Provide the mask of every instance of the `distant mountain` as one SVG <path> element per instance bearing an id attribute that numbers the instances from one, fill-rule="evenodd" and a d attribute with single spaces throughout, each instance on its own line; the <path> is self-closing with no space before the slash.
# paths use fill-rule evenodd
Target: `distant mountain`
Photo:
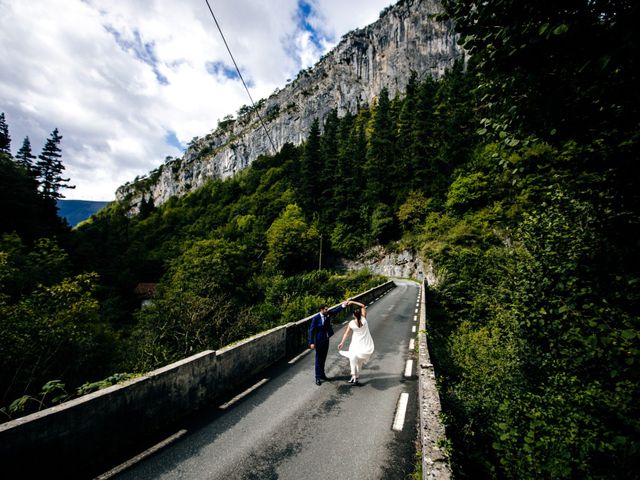
<path id="1" fill-rule="evenodd" d="M 72 227 L 87 219 L 111 202 L 101 201 L 69 200 L 58 200 L 59 216 L 66 219 Z"/>

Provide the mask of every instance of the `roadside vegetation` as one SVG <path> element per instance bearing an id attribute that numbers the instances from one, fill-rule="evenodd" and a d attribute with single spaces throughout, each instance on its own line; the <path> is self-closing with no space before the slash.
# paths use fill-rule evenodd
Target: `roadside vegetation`
<path id="1" fill-rule="evenodd" d="M 275 155 L 262 157 L 231 180 L 213 180 L 195 192 L 157 207 L 147 197 L 138 215 L 130 215 L 130 205 L 114 203 L 74 230 L 47 227 L 37 218 L 4 228 L 0 252 L 0 327 L 2 406 L 13 416 L 11 402 L 25 394 L 55 402 L 39 392 L 57 378 L 71 390 L 120 372 L 143 372 L 206 348 L 216 348 L 260 330 L 310 314 L 320 302 L 333 302 L 382 282 L 367 273 L 346 273 L 331 269 L 339 257 L 354 258 L 376 244 L 395 251 L 409 249 L 434 262 L 438 282 L 427 291 L 427 326 L 446 422 L 456 478 L 636 478 L 640 459 L 638 263 L 638 49 L 633 23 L 639 7 L 625 0 L 566 5 L 444 1 L 470 56 L 467 65 L 454 65 L 439 81 L 414 75 L 403 97 L 390 98 L 384 89 L 371 105 L 339 119 L 335 112 L 313 126 L 303 146 L 286 145 Z M 28 185 L 27 172 L 6 149 L 0 165 L 15 178 L 6 188 Z M 153 304 L 142 309 L 133 291 L 139 282 L 157 283 Z"/>

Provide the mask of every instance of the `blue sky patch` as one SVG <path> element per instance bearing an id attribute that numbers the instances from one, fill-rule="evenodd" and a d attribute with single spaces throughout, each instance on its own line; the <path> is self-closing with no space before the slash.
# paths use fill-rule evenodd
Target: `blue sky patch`
<path id="1" fill-rule="evenodd" d="M 220 61 L 214 62 L 206 62 L 206 69 L 209 74 L 216 76 L 223 76 L 229 79 L 239 79 L 238 73 L 234 67 L 228 67 L 225 63 Z"/>
<path id="2" fill-rule="evenodd" d="M 165 136 L 165 142 L 168 144 L 177 148 L 182 152 L 186 151 L 186 144 L 182 144 L 178 139 L 174 131 L 167 131 L 166 135 Z"/>
<path id="3" fill-rule="evenodd" d="M 313 6 L 306 0 L 299 0 L 297 13 L 298 21 L 298 27 L 303 30 L 310 33 L 310 38 L 312 42 L 317 49 L 322 50 L 321 33 L 313 27 L 309 21 L 309 18 L 313 16 Z"/>
<path id="4" fill-rule="evenodd" d="M 125 39 L 119 31 L 109 25 L 103 26 L 108 32 L 112 34 L 116 42 L 122 50 L 135 56 L 135 58 L 152 67 L 154 73 L 158 82 L 162 85 L 169 85 L 168 79 L 159 71 L 158 66 L 159 62 L 154 49 L 156 44 L 153 42 L 143 42 L 139 31 L 133 30 L 133 40 Z"/>

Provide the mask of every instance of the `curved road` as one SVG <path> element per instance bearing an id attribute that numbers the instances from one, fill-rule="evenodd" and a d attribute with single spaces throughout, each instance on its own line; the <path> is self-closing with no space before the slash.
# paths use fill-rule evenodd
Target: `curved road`
<path id="1" fill-rule="evenodd" d="M 398 286 L 368 307 L 368 319 L 376 350 L 361 374 L 360 385 L 353 386 L 345 382 L 350 378 L 348 361 L 336 352 L 344 329 L 338 325 L 332 339 L 325 371 L 331 380 L 317 387 L 314 382 L 313 354 L 302 355 L 293 363 L 285 362 L 264 372 L 256 379 L 254 389 L 232 403 L 214 406 L 181 429 L 153 453 L 148 453 L 117 474 L 118 469 L 98 478 L 138 479 L 327 479 L 402 479 L 413 470 L 416 437 L 417 385 L 415 366 L 407 373 L 407 361 L 413 359 L 415 354 L 408 346 L 413 334 L 419 289 L 416 282 L 395 280 Z M 396 412 L 401 396 L 409 401 L 404 422 Z"/>

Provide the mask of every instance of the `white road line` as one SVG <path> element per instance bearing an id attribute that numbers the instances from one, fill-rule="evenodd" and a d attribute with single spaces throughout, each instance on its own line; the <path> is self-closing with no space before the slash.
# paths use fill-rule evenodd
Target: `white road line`
<path id="1" fill-rule="evenodd" d="M 416 333 L 416 326 L 414 326 L 416 325 L 412 326 L 412 333 Z"/>
<path id="2" fill-rule="evenodd" d="M 414 313 L 418 314 L 416 313 L 418 313 L 418 308 L 416 308 Z"/>
<path id="3" fill-rule="evenodd" d="M 396 431 L 402 431 L 404 423 L 408 401 L 409 393 L 403 392 L 400 396 L 398 402 L 392 429 Z"/>
<path id="4" fill-rule="evenodd" d="M 414 322 L 417 321 L 417 315 L 414 315 L 413 320 Z"/>
<path id="5" fill-rule="evenodd" d="M 410 339 L 409 344 L 409 350 L 414 350 L 415 348 L 415 339 Z"/>
<path id="6" fill-rule="evenodd" d="M 288 363 L 290 364 L 294 364 L 295 363 L 300 359 L 312 351 L 309 349 L 307 349 L 302 352 L 302 353 L 290 360 L 289 361 Z M 344 323 L 348 323 L 348 320 L 347 322 Z"/>
<path id="7" fill-rule="evenodd" d="M 95 478 L 94 480 L 107 480 L 129 468 L 137 463 L 138 463 L 162 448 L 178 439 L 187 433 L 188 430 L 182 429 L 169 437 L 132 458 Z"/>
<path id="8" fill-rule="evenodd" d="M 413 361 L 412 359 L 408 359 L 406 363 L 404 374 L 405 377 L 411 377 L 412 373 L 413 365 Z"/>
<path id="9" fill-rule="evenodd" d="M 260 381 L 254 385 L 225 403 L 218 407 L 223 410 L 228 408 L 230 406 L 246 396 L 267 382 L 269 379 L 265 378 Z"/>

